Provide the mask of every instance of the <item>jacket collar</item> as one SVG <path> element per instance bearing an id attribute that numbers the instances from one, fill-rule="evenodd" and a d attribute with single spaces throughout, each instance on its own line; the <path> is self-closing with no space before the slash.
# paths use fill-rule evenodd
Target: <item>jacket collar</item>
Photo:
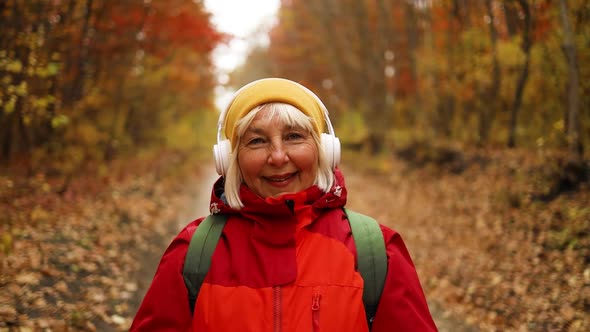
<path id="1" fill-rule="evenodd" d="M 256 219 L 261 218 L 274 218 L 287 217 L 292 214 L 292 210 L 286 202 L 287 200 L 291 200 L 298 206 L 311 206 L 316 213 L 323 209 L 341 208 L 346 204 L 347 194 L 343 176 L 340 170 L 337 167 L 334 171 L 334 183 L 330 191 L 326 192 L 321 191 L 317 186 L 313 186 L 303 191 L 293 194 L 287 194 L 274 198 L 262 198 L 255 194 L 247 187 L 243 183 L 240 189 L 240 194 L 244 207 L 239 210 L 233 209 L 225 202 L 224 195 L 224 178 L 220 177 L 215 183 L 213 187 L 210 204 L 210 213 L 238 214 L 256 216 Z"/>

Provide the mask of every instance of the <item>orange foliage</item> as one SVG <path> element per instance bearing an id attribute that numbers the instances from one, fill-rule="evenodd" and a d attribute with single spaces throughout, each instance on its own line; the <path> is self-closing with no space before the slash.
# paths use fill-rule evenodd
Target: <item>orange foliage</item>
<path id="1" fill-rule="evenodd" d="M 539 41 L 548 40 L 548 33 L 556 28 L 555 26 L 555 22 L 553 19 L 551 11 L 551 4 L 548 2 L 541 2 L 537 3 L 534 9 L 535 11 L 535 21 L 534 28 L 532 32 L 534 41 Z"/>
<path id="2" fill-rule="evenodd" d="M 145 32 L 147 41 L 146 46 L 156 53 L 162 52 L 166 54 L 170 47 L 186 47 L 200 53 L 204 53 L 212 51 L 220 42 L 227 40 L 227 36 L 216 31 L 212 26 L 207 16 L 203 13 L 195 12 L 188 8 L 184 8 L 180 11 L 168 12 L 158 12 L 153 14 L 148 17 L 143 32 Z M 167 47 L 160 47 L 165 44 Z"/>
<path id="3" fill-rule="evenodd" d="M 157 1 L 148 6 L 140 2 L 130 4 L 126 3 L 113 4 L 109 9 L 110 13 L 105 21 L 101 22 L 99 26 L 110 37 L 103 43 L 94 46 L 107 53 L 123 51 L 128 47 L 129 43 L 136 43 L 149 53 L 163 58 L 169 56 L 178 48 L 186 48 L 199 53 L 210 53 L 218 44 L 228 41 L 228 36 L 217 31 L 212 25 L 210 19 L 210 14 L 206 12 L 202 6 L 191 1 L 179 1 L 168 3 Z"/>

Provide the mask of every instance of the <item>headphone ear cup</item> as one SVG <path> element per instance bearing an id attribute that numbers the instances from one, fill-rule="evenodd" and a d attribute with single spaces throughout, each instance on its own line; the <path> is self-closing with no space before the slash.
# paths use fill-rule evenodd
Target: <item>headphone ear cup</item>
<path id="1" fill-rule="evenodd" d="M 322 147 L 326 160 L 333 170 L 338 165 L 340 161 L 341 148 L 339 138 L 333 135 L 325 133 L 321 133 L 321 141 Z"/>
<path id="2" fill-rule="evenodd" d="M 333 151 L 334 157 L 333 166 L 334 168 L 338 166 L 340 162 L 341 158 L 341 146 L 339 138 L 333 135 L 332 134 L 333 140 Z"/>
<path id="3" fill-rule="evenodd" d="M 229 162 L 231 151 L 231 146 L 229 140 L 226 139 L 221 141 L 213 147 L 213 151 L 215 162 L 216 170 L 219 175 L 224 176 L 226 175 L 227 170 L 229 166 Z"/>

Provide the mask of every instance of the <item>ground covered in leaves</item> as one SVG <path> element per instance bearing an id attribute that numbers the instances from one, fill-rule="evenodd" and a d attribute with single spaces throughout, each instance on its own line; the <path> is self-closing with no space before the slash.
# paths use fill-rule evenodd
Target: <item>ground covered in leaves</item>
<path id="1" fill-rule="evenodd" d="M 440 331 L 590 331 L 590 181 L 587 163 L 574 162 L 557 155 L 510 151 L 479 151 L 468 153 L 461 150 L 417 145 L 398 151 L 375 162 L 350 154 L 342 167 L 349 190 L 349 207 L 370 214 L 401 233 L 415 262 Z M 65 186 L 64 177 L 49 171 L 26 176 L 10 173 L 0 175 L 0 302 L 0 331 L 126 331 L 154 272 L 154 268 L 169 241 L 194 215 L 195 197 L 209 194 L 211 184 L 207 174 L 197 165 L 202 164 L 177 153 L 167 152 L 91 168 L 76 176 Z"/>
<path id="2" fill-rule="evenodd" d="M 0 227 L 0 331 L 127 331 L 147 285 L 153 274 L 153 267 L 159 259 L 165 246 L 176 232 L 179 219 L 188 217 L 196 183 L 200 178 L 199 167 L 187 167 L 185 158 L 181 154 L 166 153 L 113 163 L 103 169 L 90 168 L 86 172 L 94 176 L 78 175 L 62 192 L 64 177 L 39 173 L 27 177 L 20 174 L 0 177 L 0 208 L 3 212 Z"/>
<path id="3" fill-rule="evenodd" d="M 382 159 L 379 163 L 357 165 L 355 175 L 348 177 L 351 190 L 349 203 L 361 211 L 370 213 L 402 234 L 414 259 L 428 298 L 440 318 L 452 318 L 464 323 L 444 329 L 450 331 L 590 331 L 590 165 L 558 154 L 509 151 L 478 151 L 470 153 L 457 149 L 415 145 Z M 359 175 L 358 169 L 365 169 L 365 175 Z"/>

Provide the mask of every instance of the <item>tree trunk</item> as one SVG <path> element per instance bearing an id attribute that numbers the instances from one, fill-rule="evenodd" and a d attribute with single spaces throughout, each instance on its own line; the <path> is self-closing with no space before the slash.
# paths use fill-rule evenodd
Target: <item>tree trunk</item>
<path id="1" fill-rule="evenodd" d="M 455 0 L 451 9 L 448 14 L 449 26 L 446 32 L 446 56 L 447 68 L 446 77 L 443 77 L 439 72 L 436 84 L 438 92 L 437 115 L 436 113 L 437 124 L 436 126 L 438 134 L 446 138 L 450 138 L 452 132 L 451 127 L 452 120 L 455 115 L 455 109 L 456 101 L 453 92 L 453 86 L 455 83 L 457 75 L 454 71 L 456 67 L 457 50 L 455 47 L 457 43 L 456 39 L 458 27 L 461 17 L 458 3 Z"/>
<path id="2" fill-rule="evenodd" d="M 124 89 L 126 84 L 126 77 L 120 79 L 119 84 L 117 88 L 115 98 L 114 105 L 116 105 L 117 109 L 112 115 L 111 122 L 109 128 L 109 134 L 105 148 L 103 152 L 103 157 L 106 161 L 110 161 L 114 159 L 115 154 L 117 146 L 118 136 L 118 128 L 120 121 L 125 121 L 124 114 L 121 118 L 120 114 L 124 113 L 125 104 L 123 100 Z"/>
<path id="3" fill-rule="evenodd" d="M 68 101 L 71 103 L 78 101 L 82 97 L 84 89 L 84 82 L 86 77 L 88 56 L 88 48 L 90 43 L 89 39 L 90 37 L 89 32 L 90 20 L 92 13 L 93 0 L 87 0 L 85 6 L 84 13 L 84 17 L 81 29 L 80 39 L 78 44 L 79 54 L 76 63 L 76 67 L 74 70 L 76 74 L 71 82 Z"/>
<path id="4" fill-rule="evenodd" d="M 332 1 L 322 0 L 323 1 L 315 0 L 317 1 L 302 2 L 312 13 L 312 17 L 316 17 L 319 21 L 320 29 L 318 32 L 322 35 L 324 40 L 329 40 L 332 42 L 326 48 L 327 54 L 329 54 L 330 60 L 328 64 L 330 68 L 329 72 L 333 83 L 333 88 L 338 96 L 344 101 L 345 107 L 353 104 L 354 100 L 354 95 L 351 91 L 346 77 L 346 73 L 352 71 L 345 58 L 351 56 L 350 44 L 352 37 L 347 28 L 340 27 L 336 19 L 341 13 L 337 10 L 343 10 Z M 329 105 L 329 100 L 325 102 Z M 339 114 L 333 114 L 335 117 Z"/>
<path id="5" fill-rule="evenodd" d="M 24 109 L 25 105 L 24 100 L 25 96 L 14 95 L 16 99 L 14 110 L 16 125 L 14 134 L 11 138 L 13 141 L 13 151 L 8 155 L 10 155 L 14 152 L 20 152 L 29 157 L 31 149 L 31 139 L 25 122 Z M 27 83 L 26 70 L 29 66 L 31 50 L 26 44 L 21 43 L 15 45 L 15 58 L 19 60 L 22 65 L 22 69 L 18 73 L 14 73 L 12 77 L 13 81 L 13 86 L 19 86 L 22 82 Z M 15 20 L 18 31 L 23 31 L 26 27 L 25 8 L 19 8 L 23 11 L 19 11 L 15 5 L 14 15 L 18 18 Z"/>
<path id="6" fill-rule="evenodd" d="M 422 99 L 420 91 L 417 87 L 418 75 L 416 52 L 418 48 L 418 28 L 417 23 L 418 19 L 414 5 L 408 1 L 405 5 L 406 19 L 407 31 L 406 29 L 408 43 L 410 66 L 410 70 L 412 82 L 416 88 L 414 89 L 415 93 L 413 97 L 413 102 L 415 106 L 408 116 L 410 126 L 415 128 L 417 121 L 417 115 L 420 111 L 422 107 Z"/>
<path id="7" fill-rule="evenodd" d="M 560 13 L 564 38 L 563 49 L 568 65 L 567 101 L 568 100 L 566 124 L 567 122 L 567 137 L 568 145 L 571 151 L 577 154 L 578 157 L 583 157 L 583 146 L 580 133 L 579 102 L 579 96 L 578 92 L 579 84 L 579 78 L 576 51 L 569 19 L 569 10 L 566 0 L 560 0 Z"/>
<path id="8" fill-rule="evenodd" d="M 492 0 L 486 0 L 485 3 L 487 14 L 490 18 L 489 29 L 490 27 L 490 36 L 493 68 L 492 66 L 492 82 L 484 96 L 485 104 L 479 107 L 480 110 L 478 144 L 482 146 L 486 144 L 489 138 L 489 133 L 493 123 L 498 106 L 498 97 L 501 79 L 501 75 L 500 66 L 497 54 L 497 45 L 498 33 L 495 26 L 496 20 L 492 8 Z"/>
<path id="9" fill-rule="evenodd" d="M 516 130 L 518 126 L 518 114 L 521 108 L 524 89 L 528 80 L 530 61 L 530 52 L 532 45 L 531 34 L 530 36 L 532 23 L 530 7 L 527 0 L 518 0 L 518 1 L 523 13 L 524 24 L 521 48 L 525 55 L 525 60 L 517 82 L 517 85 L 513 102 L 511 108 L 510 125 L 509 130 L 508 147 L 513 148 L 516 146 Z"/>
<path id="10" fill-rule="evenodd" d="M 368 127 L 369 133 L 368 143 L 370 153 L 375 155 L 381 152 L 385 144 L 387 133 L 391 128 L 391 111 L 387 104 L 387 94 L 385 80 L 385 53 L 388 49 L 389 39 L 392 35 L 387 16 L 390 12 L 386 4 L 382 0 L 377 3 L 376 31 L 372 33 L 370 29 L 371 25 L 368 4 L 356 0 L 354 9 L 356 25 L 360 34 L 359 38 L 361 42 L 359 62 L 360 66 L 357 70 L 358 78 L 350 82 L 363 84 L 361 88 L 361 99 L 357 101 L 358 108 L 362 110 L 363 117 Z"/>

